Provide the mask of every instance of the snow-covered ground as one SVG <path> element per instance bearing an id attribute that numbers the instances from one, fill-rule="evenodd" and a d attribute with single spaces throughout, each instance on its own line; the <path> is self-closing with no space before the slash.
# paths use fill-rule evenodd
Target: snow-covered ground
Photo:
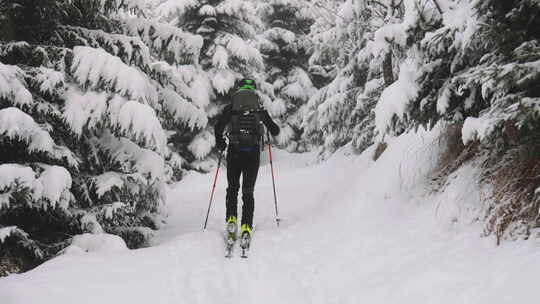
<path id="1" fill-rule="evenodd" d="M 29 272 L 0 279 L 1 304 L 164 303 L 405 303 L 532 303 L 537 297 L 536 288 L 540 270 L 540 244 L 536 241 L 507 242 L 497 248 L 493 238 L 480 238 L 482 225 L 473 221 L 481 211 L 481 189 L 474 183 L 476 171 L 471 167 L 465 167 L 454 174 L 444 192 L 430 195 L 427 191 L 427 176 L 435 163 L 438 150 L 436 132 L 426 133 L 402 135 L 393 140 L 378 162 L 371 161 L 372 149 L 357 157 L 338 154 L 326 162 L 315 165 L 313 154 L 296 155 L 275 151 L 275 160 L 279 209 L 283 221 L 278 229 L 274 223 L 274 205 L 269 165 L 262 165 L 256 189 L 255 232 L 249 259 L 240 259 L 237 250 L 233 259 L 224 259 L 222 232 L 224 224 L 225 171 L 221 173 L 207 231 L 202 231 L 213 176 L 193 173 L 170 190 L 168 199 L 170 212 L 169 222 L 159 233 L 154 247 L 138 250 L 126 250 L 115 237 L 102 237 L 91 245 L 92 252 L 86 253 L 74 246 L 65 254 L 48 262 Z M 89 243 L 82 238 L 75 242 L 84 248 Z"/>

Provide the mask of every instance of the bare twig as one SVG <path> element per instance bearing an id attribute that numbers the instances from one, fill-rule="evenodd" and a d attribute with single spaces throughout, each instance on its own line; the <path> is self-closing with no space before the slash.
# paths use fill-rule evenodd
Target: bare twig
<path id="1" fill-rule="evenodd" d="M 432 0 L 436 7 L 438 11 L 442 16 L 443 12 L 437 0 Z"/>

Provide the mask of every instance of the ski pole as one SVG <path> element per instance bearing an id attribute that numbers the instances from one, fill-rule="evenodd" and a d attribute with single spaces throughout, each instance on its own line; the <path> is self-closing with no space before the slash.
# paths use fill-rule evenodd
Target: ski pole
<path id="1" fill-rule="evenodd" d="M 203 230 L 205 230 L 207 226 L 207 223 L 212 203 L 216 185 L 220 167 L 223 154 L 223 152 L 220 152 L 217 169 L 216 168 L 216 173 L 214 178 L 213 187 L 212 187 L 210 199 L 205 221 Z"/>
<path id="2" fill-rule="evenodd" d="M 271 168 L 271 172 L 273 185 L 273 191 L 275 204 L 276 222 L 276 223 L 279 228 L 280 219 L 278 213 L 278 209 L 276 192 L 275 183 L 275 179 L 273 165 L 272 150 L 271 148 L 270 135 L 268 131 L 267 134 L 268 140 L 269 156 Z"/>

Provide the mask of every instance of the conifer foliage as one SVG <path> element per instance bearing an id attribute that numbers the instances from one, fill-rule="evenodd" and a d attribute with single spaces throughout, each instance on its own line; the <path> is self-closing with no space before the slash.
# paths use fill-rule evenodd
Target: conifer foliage
<path id="1" fill-rule="evenodd" d="M 330 19 L 331 23 L 326 19 L 321 19 L 314 27 L 311 34 L 316 42 L 314 52 L 310 59 L 310 71 L 316 75 L 317 82 L 321 87 L 309 100 L 303 122 L 306 137 L 312 145 L 322 147 L 322 157 L 326 156 L 345 146 L 349 146 L 353 152 L 358 153 L 370 146 L 373 142 L 374 134 L 374 114 L 373 110 L 385 85 L 383 74 L 383 59 L 374 49 L 373 39 L 376 28 L 381 24 L 388 13 L 383 1 L 375 3 L 363 0 L 348 0 L 341 4 L 335 12 L 326 6 L 326 10 L 331 10 Z M 384 7 L 381 14 L 380 5 Z"/>
<path id="2" fill-rule="evenodd" d="M 258 37 L 258 45 L 265 58 L 267 80 L 272 86 L 271 96 L 273 103 L 268 107 L 272 115 L 284 117 L 284 124 L 280 138 L 280 144 L 293 151 L 304 151 L 308 150 L 301 138 L 303 130 L 301 125 L 307 102 L 316 92 L 309 73 L 308 59 L 313 49 L 313 44 L 309 36 L 311 25 L 315 22 L 316 12 L 306 1 L 273 0 L 264 2 L 257 8 L 266 28 Z"/>
<path id="3" fill-rule="evenodd" d="M 499 241 L 504 237 L 529 236 L 533 228 L 540 225 L 538 213 L 540 179 L 538 175 L 540 168 L 539 158 L 540 104 L 538 86 L 534 84 L 540 76 L 538 50 L 540 35 L 538 29 L 540 6 L 538 1 L 521 0 L 511 1 L 477 1 L 473 0 L 445 1 L 441 0 L 423 1 L 417 0 L 405 6 L 404 18 L 392 25 L 385 25 L 377 31 L 384 40 L 385 48 L 403 48 L 407 54 L 399 62 L 399 76 L 396 82 L 383 92 L 376 108 L 376 130 L 381 134 L 398 134 L 421 125 L 429 129 L 437 124 L 449 125 L 460 129 L 463 154 L 456 158 L 461 162 L 472 159 L 480 162 L 484 173 L 483 181 L 493 187 L 490 204 L 486 211 L 486 234 L 494 233 Z M 463 163 L 449 165 L 455 170 Z"/>
<path id="4" fill-rule="evenodd" d="M 184 72 L 182 76 L 197 92 L 194 98 L 195 103 L 205 110 L 206 118 L 212 122 L 195 135 L 195 141 L 186 146 L 194 156 L 191 167 L 205 171 L 209 168 L 207 159 L 215 145 L 215 141 L 212 128 L 213 124 L 212 118 L 221 112 L 222 107 L 229 101 L 227 97 L 237 80 L 247 76 L 258 80 L 262 98 L 269 103 L 268 90 L 263 81 L 264 61 L 255 43 L 257 32 L 262 29 L 262 23 L 256 12 L 253 1 L 235 0 L 191 0 L 183 1 L 167 0 L 156 3 L 154 10 L 156 17 L 163 22 L 203 38 L 197 67 Z M 174 142 L 180 148 L 187 145 L 182 138 L 175 138 Z"/>
<path id="5" fill-rule="evenodd" d="M 144 0 L 82 0 L 60 1 L 5 0 L 0 5 L 0 226 L 2 255 L 22 251 L 35 263 L 49 257 L 65 246 L 71 236 L 85 232 L 119 234 L 131 248 L 144 245 L 162 221 L 159 215 L 163 203 L 164 185 L 181 171 L 182 166 L 192 155 L 191 151 L 172 150 L 168 143 L 171 133 L 189 137 L 206 127 L 208 120 L 203 106 L 179 67 L 185 70 L 193 70 L 203 46 L 203 37 L 185 32 L 173 26 L 149 19 Z"/>

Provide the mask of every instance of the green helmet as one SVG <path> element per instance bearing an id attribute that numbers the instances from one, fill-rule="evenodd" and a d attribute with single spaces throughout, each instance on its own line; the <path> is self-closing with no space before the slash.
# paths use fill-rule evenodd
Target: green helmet
<path id="1" fill-rule="evenodd" d="M 239 81 L 237 86 L 238 88 L 238 90 L 256 90 L 257 88 L 255 80 L 248 78 L 244 78 Z"/>

